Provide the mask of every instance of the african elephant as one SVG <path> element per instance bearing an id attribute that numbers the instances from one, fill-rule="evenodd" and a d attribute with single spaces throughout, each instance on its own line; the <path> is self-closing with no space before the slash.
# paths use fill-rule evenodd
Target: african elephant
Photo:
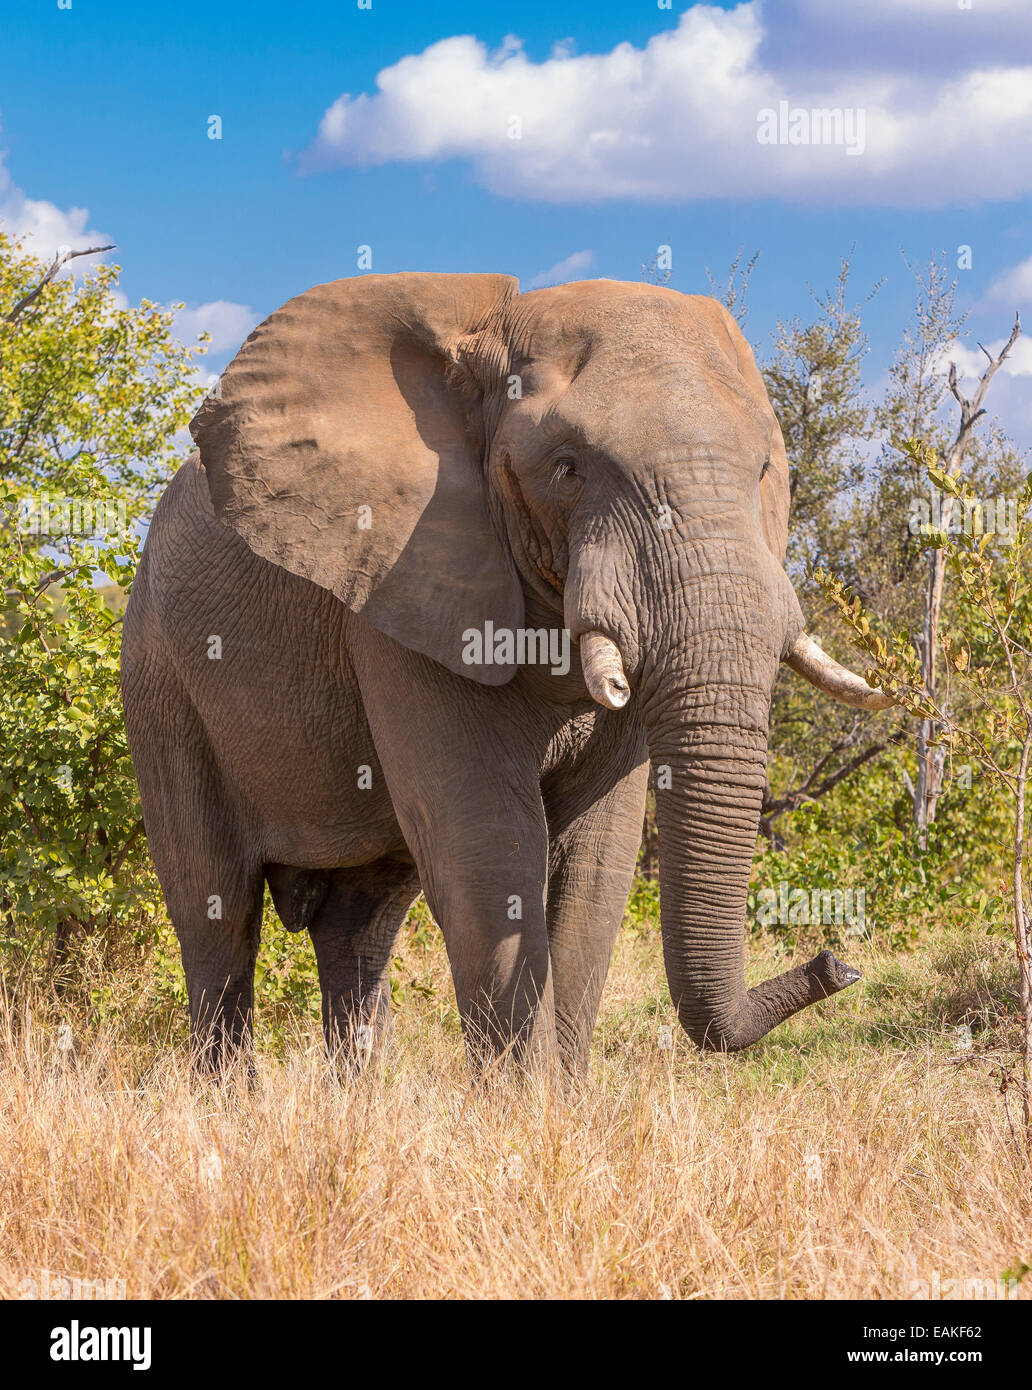
<path id="1" fill-rule="evenodd" d="M 198 450 L 180 469 L 157 506 L 125 618 L 122 671 L 125 712 L 152 854 L 182 948 L 194 1038 L 209 1061 L 248 1039 L 264 882 L 286 927 L 312 934 L 330 1046 L 365 1047 L 382 1026 L 392 943 L 420 886 L 443 932 L 468 1045 L 476 1058 L 544 1051 L 583 1064 L 639 847 L 649 763 L 657 770 L 662 936 L 670 993 L 683 1027 L 701 1048 L 736 1049 L 860 977 L 829 952 L 748 990 L 744 987 L 744 915 L 763 787 L 771 690 L 782 659 L 834 697 L 878 709 L 890 700 L 826 657 L 809 637 L 784 567 L 790 478 L 781 432 L 747 342 L 719 302 L 644 284 L 588 281 L 521 294 L 510 276 L 406 273 L 335 281 L 293 298 L 252 333 L 190 425 Z"/>

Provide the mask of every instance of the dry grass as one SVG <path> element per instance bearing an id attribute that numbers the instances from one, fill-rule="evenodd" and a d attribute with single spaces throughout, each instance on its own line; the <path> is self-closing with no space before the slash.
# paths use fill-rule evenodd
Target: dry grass
<path id="1" fill-rule="evenodd" d="M 74 1056 L 57 1050 L 53 1010 L 7 1018 L 0 1041 L 0 1295 L 15 1296 L 42 1276 L 122 1281 L 132 1297 L 906 1297 L 937 1278 L 991 1281 L 1032 1261 L 1029 1188 L 1017 1172 L 1001 1098 L 983 1065 L 957 1065 L 953 1024 L 963 1017 L 987 1023 L 975 1051 L 1002 1040 L 993 1002 L 1006 993 L 1007 947 L 1003 938 L 960 939 L 899 958 L 863 946 L 849 954 L 867 971 L 867 984 L 794 1021 L 741 1058 L 700 1057 L 675 1033 L 672 1052 L 659 1048 L 659 1028 L 673 1022 L 664 996 L 656 939 L 648 934 L 622 938 L 607 990 L 588 1083 L 575 1095 L 550 1094 L 535 1084 L 470 1087 L 452 1012 L 439 1006 L 447 975 L 439 947 L 419 950 L 418 975 L 439 993 L 403 990 L 391 1044 L 369 1074 L 343 1085 L 329 1073 L 314 1031 L 303 1018 L 285 1047 L 260 1050 L 256 1082 L 205 1088 L 190 1079 L 181 1045 L 131 1034 L 124 1022 L 78 1029 Z M 757 976 L 777 967 L 750 947 Z"/>

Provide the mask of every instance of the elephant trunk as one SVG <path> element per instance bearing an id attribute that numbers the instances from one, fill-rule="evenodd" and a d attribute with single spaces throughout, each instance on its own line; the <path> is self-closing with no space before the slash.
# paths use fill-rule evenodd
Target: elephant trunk
<path id="1" fill-rule="evenodd" d="M 667 978 L 680 1023 L 700 1048 L 735 1051 L 751 1044 L 794 1013 L 854 983 L 861 974 L 826 950 L 805 964 L 747 990 L 744 975 L 746 905 L 764 790 L 771 691 L 781 658 L 835 697 L 872 709 L 892 702 L 825 656 L 802 631 L 803 617 L 786 575 L 751 559 L 747 551 L 726 547 L 723 555 L 736 563 L 733 571 L 698 562 L 677 572 L 682 593 L 657 613 L 639 613 L 640 664 L 633 663 L 637 710 L 644 724 L 655 783 L 659 844 L 662 934 Z M 630 688 L 621 657 L 620 622 L 607 622 L 612 638 L 587 621 L 580 639 L 581 662 L 588 690 L 598 703 L 615 711 L 627 701 Z M 580 602 L 570 607 L 578 619 Z"/>
<path id="2" fill-rule="evenodd" d="M 744 979 L 744 933 L 747 896 L 760 813 L 765 757 L 759 740 L 740 735 L 738 748 L 729 748 L 733 735 L 726 724 L 694 721 L 688 736 L 650 739 L 650 755 L 656 777 L 663 949 L 669 988 L 681 1024 L 698 1047 L 734 1051 L 751 1044 L 794 1013 L 857 981 L 860 973 L 825 951 L 809 962 L 747 990 Z"/>
<path id="3" fill-rule="evenodd" d="M 655 782 L 659 844 L 662 936 L 667 978 L 679 1020 L 694 1042 L 705 1049 L 736 1050 L 750 1045 L 794 1013 L 856 982 L 860 973 L 824 951 L 809 962 L 747 990 L 745 984 L 744 957 L 747 898 L 765 783 L 770 697 L 780 658 L 802 620 L 789 586 L 712 574 L 696 579 L 691 597 L 696 614 L 691 633 L 652 634 L 638 689 L 638 705 L 644 723 Z"/>

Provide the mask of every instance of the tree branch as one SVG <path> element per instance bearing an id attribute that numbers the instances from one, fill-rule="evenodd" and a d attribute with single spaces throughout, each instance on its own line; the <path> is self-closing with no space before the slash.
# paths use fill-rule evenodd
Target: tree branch
<path id="1" fill-rule="evenodd" d="M 818 801 L 886 747 L 886 742 L 879 742 L 870 746 L 846 762 L 832 774 L 817 785 L 812 785 L 818 772 L 836 752 L 841 751 L 846 744 L 838 745 L 823 757 L 804 783 L 776 800 L 767 799 L 766 792 L 762 809 L 763 818 L 769 824 L 786 811 L 796 809 L 805 801 Z M 768 834 L 767 830 L 761 825 L 761 833 Z"/>
<path id="2" fill-rule="evenodd" d="M 5 317 L 4 323 L 12 323 L 37 299 L 44 289 L 55 277 L 59 271 L 68 261 L 82 256 L 98 254 L 115 248 L 114 244 L 104 246 L 94 247 L 78 251 L 70 250 L 61 254 L 56 257 L 38 284 L 21 299 Z"/>
<path id="3" fill-rule="evenodd" d="M 951 473 L 956 471 L 965 454 L 968 438 L 973 427 L 985 412 L 983 405 L 988 389 L 995 374 L 1010 353 L 1021 333 L 1020 314 L 1016 314 L 1014 325 L 1008 340 L 996 358 L 983 345 L 979 346 L 988 359 L 988 366 L 980 378 L 973 397 L 966 398 L 959 388 L 956 364 L 951 362 L 948 377 L 949 389 L 961 408 L 961 422 L 954 440 L 945 458 L 947 469 Z"/>
<path id="4" fill-rule="evenodd" d="M 134 825 L 116 858 L 111 869 L 112 877 L 116 877 L 127 855 L 143 828 L 143 822 L 140 818 Z"/>

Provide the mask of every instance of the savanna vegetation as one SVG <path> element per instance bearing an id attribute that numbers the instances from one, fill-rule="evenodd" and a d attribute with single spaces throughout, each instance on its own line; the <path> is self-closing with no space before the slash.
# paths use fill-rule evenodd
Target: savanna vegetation
<path id="1" fill-rule="evenodd" d="M 178 343 L 168 309 L 122 304 L 113 267 L 95 265 L 77 278 L 49 273 L 0 233 L 0 664 L 0 1295 L 14 1296 L 42 1277 L 123 1282 L 128 1297 L 398 1296 L 919 1297 L 958 1279 L 972 1297 L 1025 1297 L 1032 1288 L 1032 1178 L 1027 1141 L 1028 999 L 1024 788 L 1032 745 L 1027 464 L 984 409 L 1002 349 L 973 383 L 948 372 L 949 348 L 964 328 L 942 260 L 914 273 L 915 308 L 879 397 L 865 389 L 864 293 L 854 296 L 848 262 L 806 319 L 780 324 L 770 345 L 755 344 L 792 462 L 793 528 L 789 565 L 813 631 L 838 658 L 866 665 L 901 701 L 898 711 L 867 715 L 828 704 L 788 672 L 774 698 L 769 782 L 756 858 L 747 955 L 750 981 L 828 945 L 865 972 L 863 984 L 791 1020 L 742 1056 L 698 1055 L 678 1032 L 663 978 L 651 825 L 605 995 L 588 1078 L 570 1091 L 539 1082 L 470 1085 L 440 934 L 420 902 L 399 941 L 392 971 L 393 1030 L 384 1052 L 362 1076 L 340 1079 L 323 1059 L 314 958 L 305 935 L 287 935 L 268 909 L 258 971 L 255 1070 L 211 1087 L 190 1075 L 179 957 L 146 849 L 117 694 L 120 615 L 147 513 L 185 446 L 182 429 L 203 393 L 195 349 Z M 724 299 L 742 317 L 753 262 L 734 266 Z"/>

